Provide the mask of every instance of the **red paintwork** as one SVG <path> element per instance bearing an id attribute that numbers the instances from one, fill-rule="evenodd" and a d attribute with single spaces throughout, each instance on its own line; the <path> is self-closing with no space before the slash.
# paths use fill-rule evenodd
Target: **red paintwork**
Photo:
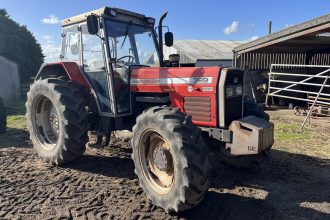
<path id="1" fill-rule="evenodd" d="M 131 80 L 138 79 L 148 79 L 171 78 L 180 78 L 203 77 L 213 77 L 212 83 L 208 84 L 197 84 L 193 85 L 185 84 L 168 84 L 164 85 L 154 84 L 147 84 L 131 85 L 131 92 L 138 92 L 163 93 L 169 93 L 171 101 L 173 107 L 178 107 L 183 112 L 185 112 L 184 105 L 184 97 L 210 97 L 212 109 L 211 110 L 212 118 L 211 122 L 193 121 L 196 125 L 211 127 L 216 127 L 217 123 L 217 114 L 216 110 L 217 102 L 216 98 L 217 84 L 219 77 L 220 67 L 205 67 L 201 68 L 193 67 L 171 68 L 151 68 L 133 68 L 131 72 Z M 92 89 L 92 88 L 84 77 L 77 63 L 73 62 L 58 62 L 56 63 L 52 63 L 46 64 L 45 68 L 52 65 L 61 65 L 66 71 L 71 80 Z M 203 87 L 212 87 L 212 91 L 202 91 Z M 192 86 L 193 91 L 188 91 L 188 86 Z M 116 86 L 120 86 L 118 82 L 116 82 Z"/>
<path id="2" fill-rule="evenodd" d="M 212 114 L 212 122 L 192 121 L 197 125 L 201 126 L 216 127 L 217 123 L 216 110 L 216 89 L 220 71 L 220 67 L 208 67 L 204 68 L 188 67 L 181 68 L 140 68 L 132 69 L 131 76 L 131 80 L 138 79 L 147 79 L 170 78 L 207 77 L 213 77 L 213 80 L 211 84 L 204 84 L 190 85 L 194 88 L 192 92 L 188 92 L 188 84 L 168 84 L 164 85 L 152 84 L 147 84 L 131 85 L 131 92 L 140 92 L 163 93 L 169 93 L 171 101 L 173 107 L 178 107 L 181 111 L 185 112 L 184 108 L 184 104 L 183 97 L 192 97 L 194 96 L 203 97 L 207 96 L 211 98 Z M 214 91 L 202 91 L 202 87 L 212 87 Z"/>
<path id="3" fill-rule="evenodd" d="M 77 63 L 75 62 L 57 62 L 55 63 L 47 63 L 45 67 L 53 65 L 60 65 L 64 68 L 68 75 L 71 80 L 76 82 L 86 87 L 91 89 L 91 87 L 87 81 L 83 76 L 83 75 Z"/>

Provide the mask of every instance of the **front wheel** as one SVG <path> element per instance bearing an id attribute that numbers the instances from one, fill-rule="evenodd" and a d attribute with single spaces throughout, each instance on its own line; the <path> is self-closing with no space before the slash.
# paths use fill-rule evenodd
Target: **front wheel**
<path id="1" fill-rule="evenodd" d="M 187 210 L 195 206 L 201 201 L 209 187 L 209 182 L 208 177 L 210 169 L 210 164 L 208 159 L 209 153 L 208 149 L 201 139 L 201 130 L 191 123 L 191 117 L 184 114 L 177 109 L 166 107 L 154 107 L 142 113 L 138 118 L 137 123 L 133 129 L 133 135 L 132 144 L 133 152 L 132 157 L 135 164 L 135 172 L 139 178 L 140 184 L 149 199 L 156 205 L 163 208 L 168 212 L 175 212 Z"/>
<path id="2" fill-rule="evenodd" d="M 47 162 L 57 165 L 60 165 L 73 160 L 85 152 L 85 145 L 88 139 L 87 135 L 88 127 L 87 113 L 85 109 L 85 100 L 80 94 L 78 90 L 73 87 L 70 83 L 59 79 L 47 79 L 36 81 L 31 87 L 27 95 L 27 100 L 26 104 L 27 112 L 27 124 L 31 139 L 35 148 L 40 156 Z"/>

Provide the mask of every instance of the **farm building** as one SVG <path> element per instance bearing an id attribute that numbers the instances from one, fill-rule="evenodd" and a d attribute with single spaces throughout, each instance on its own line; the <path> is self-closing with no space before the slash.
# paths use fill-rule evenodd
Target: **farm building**
<path id="1" fill-rule="evenodd" d="M 330 73 L 330 14 L 324 16 L 290 27 L 280 31 L 247 43 L 235 47 L 234 52 L 234 65 L 239 68 L 244 69 L 246 73 L 245 82 L 245 93 L 254 97 L 259 102 L 265 102 L 266 97 L 269 95 L 276 99 L 280 102 L 284 100 L 285 104 L 289 102 L 306 101 L 311 95 L 315 97 L 319 92 L 324 82 L 325 85 L 320 94 L 322 98 L 326 99 L 330 97 L 329 82 L 324 81 Z"/>
<path id="2" fill-rule="evenodd" d="M 14 62 L 7 59 L 1 56 L 0 57 L 0 95 L 4 100 L 6 104 L 8 104 L 21 99 L 21 88 L 18 65 Z"/>
<path id="3" fill-rule="evenodd" d="M 180 54 L 180 62 L 182 65 L 203 67 L 208 66 L 232 66 L 233 56 L 233 49 L 240 45 L 244 43 L 240 41 L 234 41 L 212 40 L 175 40 L 172 47 L 164 47 L 165 59 L 168 59 L 170 54 Z"/>

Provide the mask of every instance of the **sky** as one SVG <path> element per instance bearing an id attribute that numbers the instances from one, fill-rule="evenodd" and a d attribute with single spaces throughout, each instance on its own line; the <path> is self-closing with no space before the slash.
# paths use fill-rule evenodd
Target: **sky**
<path id="1" fill-rule="evenodd" d="M 290 26 L 330 13 L 330 0 L 235 0 L 231 1 L 215 0 L 115 0 L 55 0 L 51 1 L 43 0 L 0 0 L 0 8 L 5 8 L 13 19 L 22 25 L 26 25 L 42 46 L 43 51 L 46 58 L 46 62 L 58 60 L 61 41 L 61 20 L 72 16 L 90 11 L 105 6 L 116 7 L 144 14 L 149 17 L 153 17 L 157 19 L 167 10 L 168 14 L 164 24 L 170 27 L 170 31 L 174 33 L 174 38 L 182 40 L 186 39 L 213 40 L 235 40 L 246 41 L 255 39 L 265 36 L 268 32 L 268 22 L 272 20 L 273 26 L 273 32 L 278 31 Z"/>

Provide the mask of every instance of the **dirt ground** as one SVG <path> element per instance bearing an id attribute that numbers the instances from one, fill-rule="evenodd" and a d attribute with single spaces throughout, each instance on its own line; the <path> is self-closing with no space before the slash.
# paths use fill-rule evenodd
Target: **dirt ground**
<path id="1" fill-rule="evenodd" d="M 154 206 L 146 197 L 139 185 L 137 178 L 134 173 L 134 166 L 130 156 L 131 152 L 128 142 L 113 138 L 109 147 L 97 150 L 90 149 L 77 161 L 62 167 L 54 167 L 44 163 L 37 155 L 29 141 L 27 132 L 21 127 L 10 126 L 6 135 L 0 135 L 0 219 L 151 219 L 300 219 L 330 219 L 330 142 L 328 121 L 318 124 L 318 120 L 307 126 L 305 133 L 300 134 L 296 132 L 303 118 L 299 117 L 294 117 L 282 112 L 271 112 L 272 119 L 278 127 L 276 131 L 276 143 L 269 159 L 256 168 L 245 170 L 235 169 L 213 161 L 215 169 L 212 174 L 212 185 L 201 204 L 192 210 L 176 215 L 168 215 L 161 209 Z"/>

